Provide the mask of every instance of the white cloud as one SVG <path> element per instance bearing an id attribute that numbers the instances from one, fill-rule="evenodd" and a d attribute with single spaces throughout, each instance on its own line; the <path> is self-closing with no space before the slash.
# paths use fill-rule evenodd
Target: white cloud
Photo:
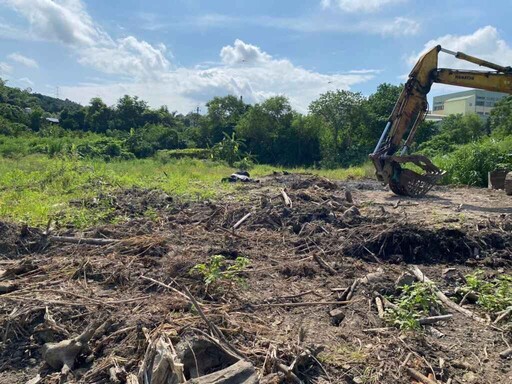
<path id="1" fill-rule="evenodd" d="M 336 89 L 349 89 L 353 85 L 372 79 L 375 74 L 375 70 L 363 70 L 359 73 L 335 74 L 328 75 L 308 70 L 294 65 L 288 60 L 277 60 L 256 46 L 236 40 L 233 45 L 223 47 L 220 52 L 222 63 L 208 69 L 180 68 L 162 73 L 158 81 L 126 83 L 94 84 L 72 87 L 61 87 L 62 96 L 86 104 L 92 97 L 99 96 L 111 105 L 120 97 L 125 94 L 137 95 L 146 100 L 153 106 L 167 104 L 170 109 L 187 113 L 213 97 L 231 94 L 243 97 L 246 102 L 255 103 L 275 95 L 286 95 L 294 107 L 302 112 L 306 111 L 310 102 L 318 97 L 320 93 Z"/>
<path id="2" fill-rule="evenodd" d="M 408 0 L 321 0 L 321 4 L 322 8 L 338 8 L 346 12 L 375 12 L 387 6 L 393 5 L 407 1 Z"/>
<path id="3" fill-rule="evenodd" d="M 389 35 L 398 36 L 409 35 L 413 35 L 417 34 L 420 28 L 420 24 L 416 21 L 408 18 L 401 17 L 397 17 L 391 22 L 386 23 L 379 26 L 381 35 Z"/>
<path id="4" fill-rule="evenodd" d="M 236 39 L 233 46 L 226 46 L 221 49 L 220 55 L 223 63 L 230 65 L 245 63 L 250 64 L 266 63 L 271 60 L 271 56 L 262 51 L 259 47 L 249 44 L 247 44 L 240 40 Z"/>
<path id="5" fill-rule="evenodd" d="M 7 56 L 10 60 L 23 65 L 30 68 L 38 68 L 39 66 L 36 60 L 32 59 L 21 54 L 14 52 L 16 53 L 12 53 Z"/>
<path id="6" fill-rule="evenodd" d="M 32 82 L 29 78 L 25 77 L 24 77 L 19 79 L 19 82 L 25 85 L 32 87 L 34 85 L 33 80 Z"/>
<path id="7" fill-rule="evenodd" d="M 94 45 L 98 41 L 107 37 L 94 23 L 80 0 L 3 0 L 9 5 L 21 14 L 29 21 L 31 32 L 35 35 L 43 39 L 61 42 L 73 46 Z"/>
<path id="8" fill-rule="evenodd" d="M 144 78 L 157 76 L 160 72 L 168 70 L 171 65 L 165 56 L 165 46 L 155 47 L 145 41 L 141 41 L 132 36 L 117 40 L 115 45 L 101 46 L 103 45 L 94 46 L 83 49 L 78 61 L 82 64 L 90 66 L 105 73 L 114 74 L 130 75 L 139 78 Z"/>
<path id="9" fill-rule="evenodd" d="M 6 77 L 12 71 L 12 67 L 8 64 L 4 62 L 0 62 L 0 77 Z"/>
<path id="10" fill-rule="evenodd" d="M 71 48 L 78 57 L 79 62 L 106 73 L 130 76 L 140 78 L 168 69 L 170 64 L 165 55 L 166 50 L 163 44 L 154 46 L 147 42 L 130 36 L 119 39 L 113 39 L 95 23 L 80 0 L 4 0 L 5 4 L 9 5 L 28 21 L 30 30 L 30 36 L 35 40 L 41 39 L 61 43 Z"/>
<path id="11" fill-rule="evenodd" d="M 423 54 L 437 45 L 441 45 L 442 47 L 450 50 L 463 52 L 469 55 L 474 56 L 499 64 L 506 66 L 512 64 L 512 49 L 508 42 L 503 39 L 496 28 L 492 26 L 485 26 L 468 35 L 446 35 L 429 41 L 425 44 L 422 52 L 413 54 L 408 57 L 408 63 L 412 66 L 419 58 Z M 468 62 L 457 59 L 451 55 L 439 53 L 439 67 L 466 69 L 477 69 L 476 65 Z"/>

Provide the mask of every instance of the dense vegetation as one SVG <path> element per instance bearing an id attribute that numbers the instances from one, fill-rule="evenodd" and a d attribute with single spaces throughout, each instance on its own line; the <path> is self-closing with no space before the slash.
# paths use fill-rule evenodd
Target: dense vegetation
<path id="1" fill-rule="evenodd" d="M 0 156 L 14 158 L 39 153 L 52 157 L 69 156 L 74 158 L 110 160 L 154 157 L 164 164 L 173 158 L 192 157 L 224 161 L 231 166 L 248 169 L 253 163 L 324 168 L 346 167 L 364 163 L 378 139 L 402 87 L 388 84 L 381 84 L 372 96 L 366 97 L 359 93 L 340 90 L 327 92 L 311 103 L 307 115 L 293 110 L 287 98 L 283 96 L 272 97 L 252 106 L 235 96 L 215 97 L 206 104 L 206 114 L 190 113 L 185 115 L 170 111 L 166 106 L 152 110 L 144 100 L 126 95 L 113 106 L 108 106 L 99 98 L 93 98 L 87 106 L 31 93 L 7 86 L 0 79 Z M 435 158 L 436 162 L 448 171 L 446 182 L 481 185 L 485 183 L 487 171 L 500 167 L 512 167 L 510 148 L 512 129 L 512 96 L 501 101 L 493 111 L 489 120 L 485 122 L 475 115 L 463 116 L 450 116 L 438 124 L 426 121 L 418 131 L 415 149 Z M 59 118 L 59 124 L 48 122 L 47 117 Z"/>

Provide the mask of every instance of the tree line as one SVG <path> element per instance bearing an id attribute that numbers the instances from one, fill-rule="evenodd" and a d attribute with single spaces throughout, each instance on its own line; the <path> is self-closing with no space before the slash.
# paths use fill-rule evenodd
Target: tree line
<path id="1" fill-rule="evenodd" d="M 125 95 L 114 105 L 108 106 L 99 98 L 93 98 L 87 106 L 40 95 L 35 95 L 9 86 L 0 80 L 0 134 L 7 136 L 21 136 L 29 134 L 48 136 L 82 135 L 89 132 L 103 137 L 103 145 L 112 158 L 121 153 L 128 153 L 139 158 L 149 157 L 159 151 L 192 148 L 208 148 L 214 158 L 226 161 L 232 165 L 240 161 L 296 166 L 314 166 L 329 167 L 354 165 L 365 161 L 378 139 L 402 89 L 402 85 L 382 84 L 368 98 L 357 92 L 337 90 L 324 93 L 311 103 L 305 115 L 294 110 L 285 96 L 275 96 L 253 105 L 246 104 L 241 98 L 231 95 L 211 99 L 204 114 L 193 112 L 186 114 L 172 112 L 165 106 L 153 108 L 137 97 Z M 485 122 L 475 115 L 461 116 L 449 116 L 440 123 L 424 122 L 418 131 L 415 149 L 433 155 L 451 152 L 455 146 L 478 140 L 491 134 L 508 135 L 512 133 L 512 97 L 501 101 L 493 111 L 489 120 Z M 55 126 L 45 120 L 49 116 L 59 118 L 59 126 Z M 89 153 L 96 153 L 94 148 L 88 148 Z"/>

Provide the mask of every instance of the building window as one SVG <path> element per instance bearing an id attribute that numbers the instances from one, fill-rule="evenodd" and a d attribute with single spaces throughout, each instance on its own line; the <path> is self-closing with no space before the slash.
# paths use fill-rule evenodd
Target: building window
<path id="1" fill-rule="evenodd" d="M 476 101 L 475 105 L 478 106 L 484 106 L 484 101 Z"/>
<path id="2" fill-rule="evenodd" d="M 434 106 L 433 110 L 435 111 L 444 110 L 444 105 L 437 105 L 439 106 Z"/>

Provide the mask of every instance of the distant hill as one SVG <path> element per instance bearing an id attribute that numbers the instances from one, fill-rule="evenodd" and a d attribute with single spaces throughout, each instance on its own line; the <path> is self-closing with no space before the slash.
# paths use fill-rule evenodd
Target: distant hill
<path id="1" fill-rule="evenodd" d="M 44 111 L 53 114 L 59 113 L 64 109 L 74 110 L 82 108 L 80 104 L 74 102 L 67 99 L 65 100 L 37 93 L 33 93 L 17 88 L 8 86 L 1 78 L 0 80 L 0 104 L 9 104 L 9 105 L 21 108 L 33 108 L 40 107 Z"/>

